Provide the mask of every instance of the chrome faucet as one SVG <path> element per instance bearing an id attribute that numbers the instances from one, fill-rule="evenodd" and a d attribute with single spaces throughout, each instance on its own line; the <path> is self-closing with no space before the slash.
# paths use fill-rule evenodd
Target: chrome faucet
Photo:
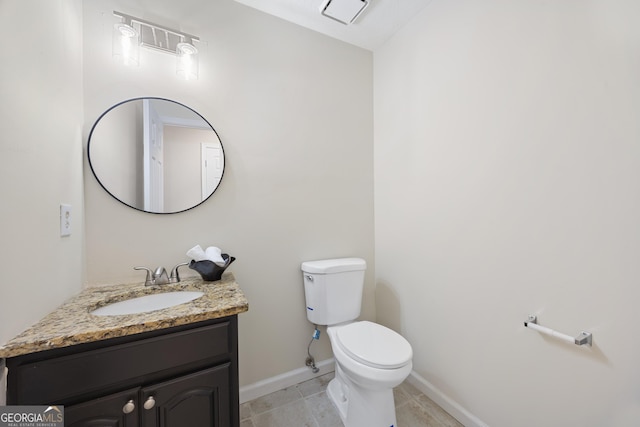
<path id="1" fill-rule="evenodd" d="M 169 277 L 164 267 L 157 267 L 155 271 L 145 267 L 134 267 L 134 270 L 146 270 L 145 286 L 155 286 L 164 285 L 170 283 Z"/>
<path id="2" fill-rule="evenodd" d="M 176 283 L 180 282 L 180 278 L 178 269 L 182 266 L 190 264 L 187 262 L 176 265 L 171 271 L 170 277 L 164 267 L 157 267 L 155 271 L 145 267 L 134 267 L 135 270 L 146 270 L 145 286 L 156 286 L 165 285 L 171 283 Z"/>

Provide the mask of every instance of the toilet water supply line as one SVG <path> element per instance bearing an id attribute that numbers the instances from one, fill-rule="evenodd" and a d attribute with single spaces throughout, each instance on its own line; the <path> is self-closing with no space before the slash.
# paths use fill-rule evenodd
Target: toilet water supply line
<path id="1" fill-rule="evenodd" d="M 311 341 L 309 343 L 307 351 L 308 355 L 306 359 L 306 366 L 310 367 L 310 368 L 314 374 L 315 373 L 319 372 L 319 368 L 316 367 L 314 357 L 311 355 L 310 350 L 311 344 L 315 341 L 313 340 L 318 340 L 320 336 L 320 331 L 317 326 L 318 325 L 314 324 L 314 332 L 313 332 Z"/>

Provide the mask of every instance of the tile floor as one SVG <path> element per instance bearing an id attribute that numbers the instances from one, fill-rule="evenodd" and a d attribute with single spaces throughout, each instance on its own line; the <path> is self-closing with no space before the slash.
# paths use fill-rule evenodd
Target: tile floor
<path id="1" fill-rule="evenodd" d="M 242 404 L 240 408 L 241 427 L 343 427 L 337 411 L 327 396 L 325 391 L 328 383 L 333 377 L 333 372 Z M 399 427 L 463 427 L 461 424 L 413 386 L 406 382 L 394 389 L 397 423 Z"/>

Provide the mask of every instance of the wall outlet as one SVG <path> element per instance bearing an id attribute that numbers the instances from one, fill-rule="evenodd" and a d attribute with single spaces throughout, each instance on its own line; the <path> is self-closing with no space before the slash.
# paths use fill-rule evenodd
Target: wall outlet
<path id="1" fill-rule="evenodd" d="M 71 235 L 71 222 L 72 218 L 71 211 L 71 205 L 65 204 L 60 204 L 60 236 L 62 237 Z"/>

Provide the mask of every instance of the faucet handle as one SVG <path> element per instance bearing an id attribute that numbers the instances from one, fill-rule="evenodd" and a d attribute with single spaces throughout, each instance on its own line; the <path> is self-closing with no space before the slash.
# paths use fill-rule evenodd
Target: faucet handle
<path id="1" fill-rule="evenodd" d="M 137 266 L 139 267 L 134 267 L 134 270 L 146 270 L 146 273 L 145 286 L 149 286 L 153 284 L 152 279 L 152 272 L 149 268 L 143 267 Z"/>
<path id="2" fill-rule="evenodd" d="M 170 283 L 176 283 L 180 282 L 180 278 L 178 269 L 182 266 L 189 265 L 189 262 L 185 262 L 177 265 L 172 269 L 169 280 Z"/>

